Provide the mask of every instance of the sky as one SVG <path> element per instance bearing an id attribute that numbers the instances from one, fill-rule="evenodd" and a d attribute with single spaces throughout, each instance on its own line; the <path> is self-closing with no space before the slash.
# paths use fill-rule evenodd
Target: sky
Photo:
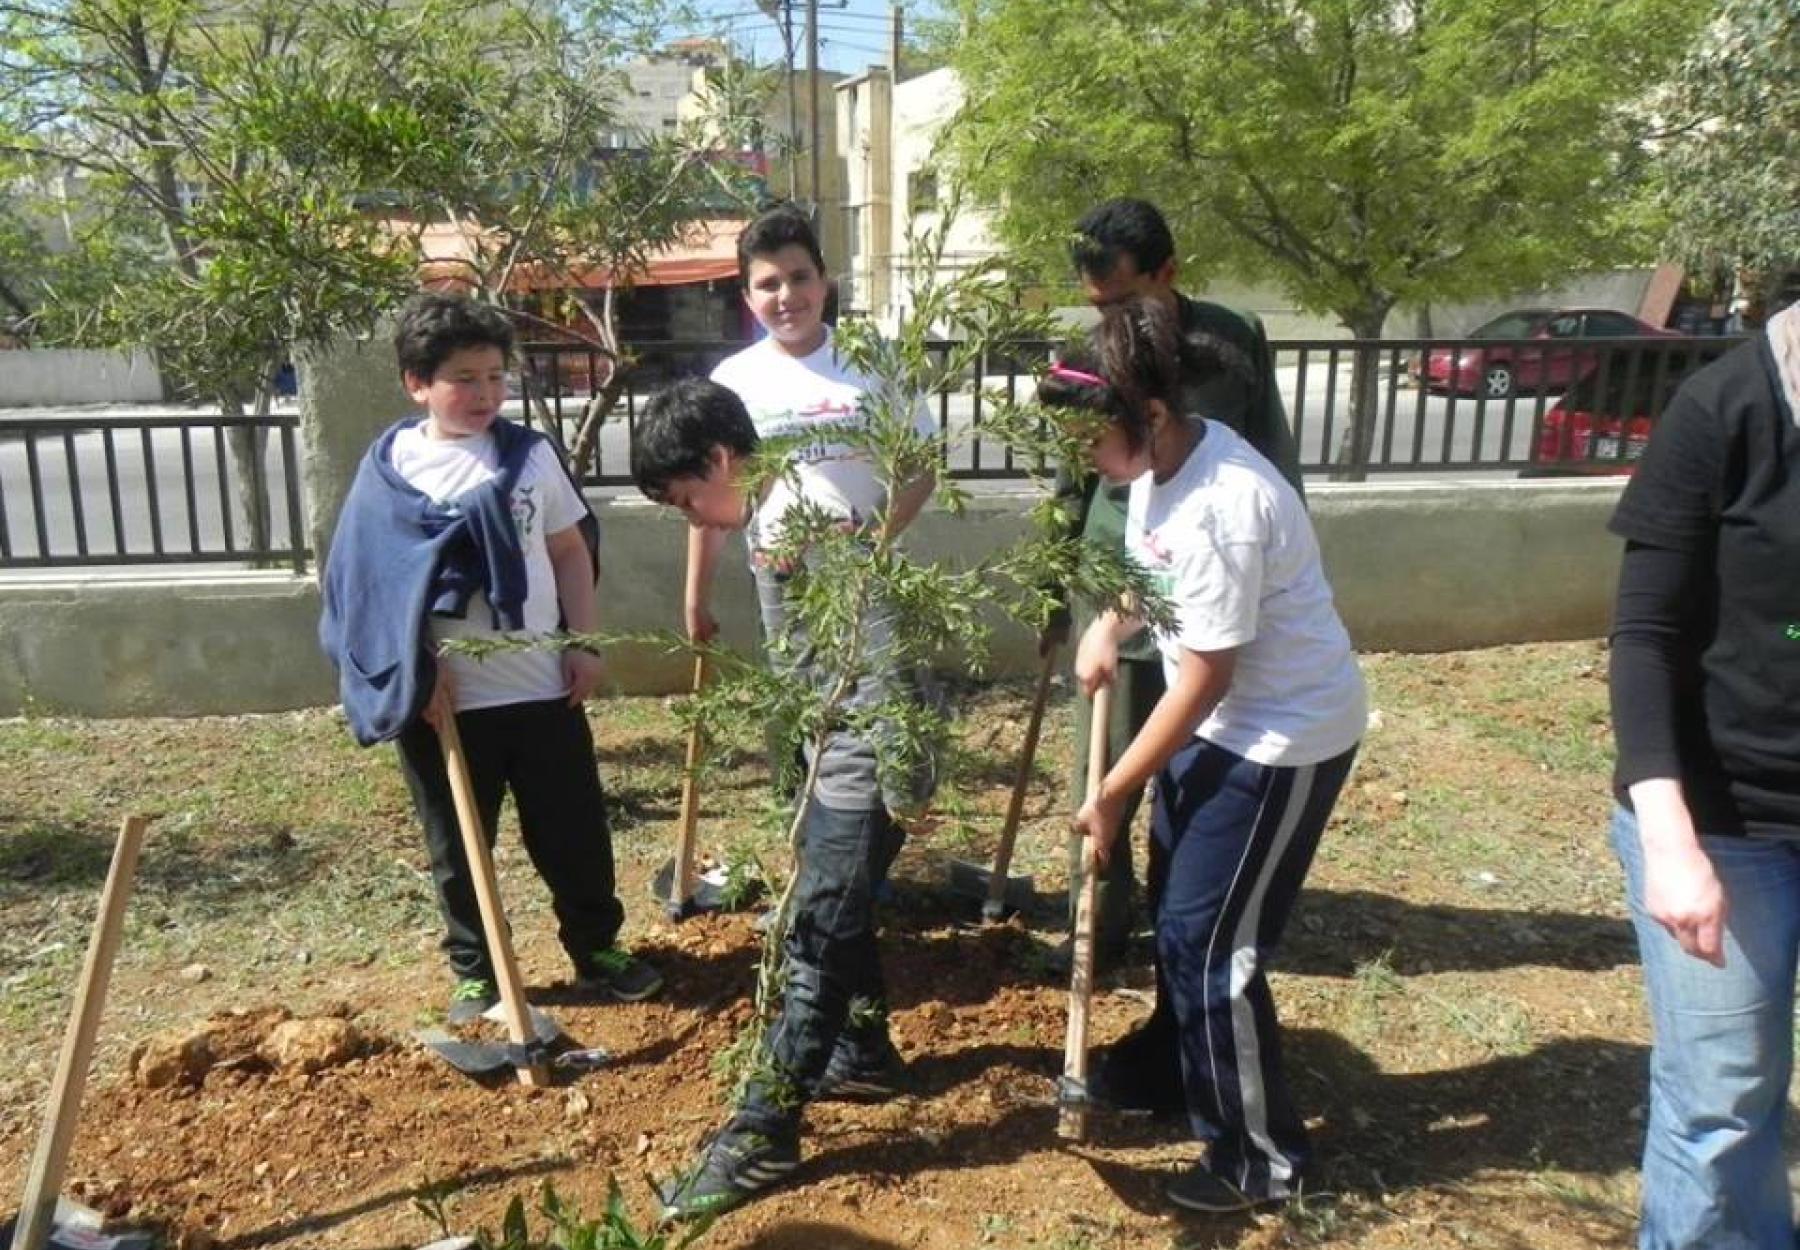
<path id="1" fill-rule="evenodd" d="M 819 0 L 820 67 L 847 73 L 860 72 L 871 64 L 885 64 L 888 58 L 891 0 Z M 774 64 L 783 60 L 782 41 L 777 24 L 757 8 L 756 0 L 689 0 L 701 18 L 694 29 L 670 28 L 670 38 L 688 34 L 723 34 L 743 53 L 761 63 Z M 805 0 L 793 0 L 796 67 L 805 67 L 804 28 Z M 940 6 L 933 0 L 911 0 L 903 5 L 907 22 L 936 15 Z"/>

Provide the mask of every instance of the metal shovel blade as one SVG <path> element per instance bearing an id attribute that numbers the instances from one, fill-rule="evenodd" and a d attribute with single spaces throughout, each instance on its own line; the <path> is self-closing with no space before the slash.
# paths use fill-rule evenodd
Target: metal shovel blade
<path id="1" fill-rule="evenodd" d="M 671 900 L 676 868 L 675 861 L 672 857 L 664 861 L 653 878 L 651 888 L 653 895 L 663 904 L 671 919 L 682 919 L 692 915 L 726 910 L 725 899 L 726 873 L 722 866 L 694 874 L 692 895 L 677 906 Z"/>
<path id="2" fill-rule="evenodd" d="M 99 1212 L 64 1198 L 58 1198 L 48 1237 L 44 1244 L 44 1250 L 151 1250 L 157 1242 L 153 1234 L 142 1232 L 105 1233 L 101 1231 L 101 1217 Z M 14 1218 L 0 1222 L 0 1250 L 12 1248 L 16 1222 Z"/>
<path id="3" fill-rule="evenodd" d="M 544 1060 L 548 1046 L 564 1034 L 555 1018 L 538 1008 L 526 1005 L 533 1037 L 522 1046 L 511 1042 L 466 1041 L 455 1037 L 442 1028 L 430 1028 L 415 1032 L 415 1038 L 459 1071 L 469 1075 L 479 1076 L 502 1070 L 529 1067 Z M 498 1003 L 483 1013 L 483 1019 L 504 1024 L 503 1008 Z"/>
<path id="4" fill-rule="evenodd" d="M 998 899 L 992 898 L 994 873 L 990 866 L 962 860 L 951 860 L 949 867 L 949 888 L 952 896 L 980 902 L 983 921 L 998 922 L 1013 914 L 1029 911 L 1035 900 L 1035 882 L 1030 874 L 1007 874 Z"/>

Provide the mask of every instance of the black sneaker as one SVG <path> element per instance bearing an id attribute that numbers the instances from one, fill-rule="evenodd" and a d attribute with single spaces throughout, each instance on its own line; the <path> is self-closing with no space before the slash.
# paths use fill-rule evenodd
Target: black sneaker
<path id="1" fill-rule="evenodd" d="M 1139 1053 L 1143 1049 L 1124 1044 L 1101 1050 L 1094 1056 L 1088 1082 L 1088 1095 L 1092 1102 L 1118 1112 L 1167 1118 L 1180 1118 L 1188 1112 L 1178 1068 Z"/>
<path id="2" fill-rule="evenodd" d="M 496 986 L 492 979 L 479 977 L 466 977 L 458 980 L 453 988 L 449 1005 L 446 1011 L 446 1020 L 449 1025 L 460 1026 L 474 1022 L 499 1002 Z"/>
<path id="3" fill-rule="evenodd" d="M 1201 1164 L 1171 1179 L 1164 1188 L 1165 1196 L 1174 1204 L 1187 1210 L 1206 1213 L 1227 1213 L 1247 1211 L 1264 1206 L 1277 1205 L 1289 1200 L 1287 1196 L 1258 1196 L 1247 1193 Z"/>
<path id="4" fill-rule="evenodd" d="M 663 1203 L 663 1222 L 709 1219 L 737 1207 L 758 1192 L 782 1181 L 799 1165 L 797 1134 L 778 1139 L 764 1134 L 727 1126 L 705 1147 L 691 1171 L 659 1195 Z"/>
<path id="5" fill-rule="evenodd" d="M 576 984 L 578 989 L 588 993 L 604 993 L 619 1001 L 635 1002 L 654 996 L 664 985 L 663 977 L 653 966 L 618 947 L 610 947 L 595 952 L 577 969 Z"/>
<path id="6" fill-rule="evenodd" d="M 826 1070 L 814 1087 L 813 1097 L 817 1099 L 865 1103 L 882 1102 L 906 1092 L 906 1065 L 890 1040 L 883 1037 L 878 1048 L 840 1041 L 833 1051 Z"/>

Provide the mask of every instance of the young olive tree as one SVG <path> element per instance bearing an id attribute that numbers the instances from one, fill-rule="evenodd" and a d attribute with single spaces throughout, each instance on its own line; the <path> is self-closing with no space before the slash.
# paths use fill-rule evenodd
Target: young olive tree
<path id="1" fill-rule="evenodd" d="M 786 838 L 797 864 L 808 806 L 816 801 L 817 765 L 829 734 L 846 730 L 872 745 L 886 794 L 919 794 L 917 806 L 893 812 L 902 824 L 929 824 L 925 785 L 949 740 L 952 714 L 907 677 L 954 656 L 961 671 L 984 672 L 993 622 L 1004 617 L 1040 631 L 1061 602 L 1060 590 L 1101 606 L 1126 603 L 1154 624 L 1168 624 L 1170 610 L 1142 569 L 1121 553 L 1082 542 L 1047 484 L 1055 465 L 1082 459 L 1094 431 L 1081 420 L 985 394 L 980 437 L 1001 440 L 1045 479 L 1024 540 L 1001 551 L 965 562 L 931 561 L 911 552 L 882 514 L 856 525 L 823 508 L 801 504 L 786 512 L 780 538 L 763 556 L 788 569 L 785 634 L 770 641 L 772 664 L 671 633 L 570 635 L 550 645 L 607 647 L 622 643 L 702 652 L 715 676 L 680 707 L 682 723 L 707 729 L 772 724 L 781 728 L 772 759 L 779 769 L 801 754 L 813 762 L 799 780 Z M 957 515 L 969 500 L 965 487 L 940 472 L 957 445 L 975 437 L 973 424 L 953 418 L 948 429 L 930 435 L 915 429 L 914 414 L 921 399 L 946 391 L 968 400 L 982 384 L 979 364 L 1000 352 L 1053 340 L 1056 331 L 1046 315 L 1023 310 L 1001 260 L 949 275 L 943 261 L 948 224 L 910 239 L 914 280 L 909 309 L 890 334 L 869 320 L 840 324 L 833 339 L 840 356 L 874 383 L 864 392 L 863 427 L 833 434 L 868 458 L 891 500 L 904 485 L 935 474 L 937 503 Z M 784 942 L 790 924 L 795 871 L 777 897 L 759 961 L 753 1021 L 731 1050 L 730 1070 L 740 1092 L 753 1077 L 778 1086 L 779 1075 L 756 1068 L 761 1038 L 782 997 Z M 752 496 L 791 472 L 797 440 L 766 440 L 746 465 L 744 486 Z M 538 641 L 452 644 L 470 652 L 544 644 Z M 802 649 L 809 682 L 792 679 Z"/>

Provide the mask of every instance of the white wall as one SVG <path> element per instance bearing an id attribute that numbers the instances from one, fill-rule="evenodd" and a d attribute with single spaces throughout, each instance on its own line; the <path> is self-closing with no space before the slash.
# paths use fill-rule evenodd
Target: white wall
<path id="1" fill-rule="evenodd" d="M 1341 615 L 1359 649 L 1422 651 L 1602 635 L 1608 626 L 1621 544 L 1604 528 L 1621 486 L 1610 482 L 1404 483 L 1313 487 L 1308 499 Z M 37 711 L 100 716 L 222 714 L 315 706 L 335 701 L 335 680 L 317 647 L 318 591 L 311 577 L 274 572 L 112 575 L 42 574 L 0 582 L 0 716 Z M 603 525 L 604 629 L 625 633 L 678 627 L 685 528 L 677 516 L 634 495 L 594 500 Z M 915 556 L 967 565 L 1024 536 L 1032 494 L 1024 492 L 976 495 L 965 519 L 929 509 L 908 534 Z M 659 648 L 639 647 L 609 654 L 608 672 L 624 693 L 668 693 L 686 689 L 692 663 Z M 729 543 L 713 601 L 731 646 L 755 648 L 755 609 L 739 541 Z M 996 622 L 991 674 L 1008 677 L 1036 671 L 1035 640 L 1018 624 Z"/>
<path id="2" fill-rule="evenodd" d="M 113 403 L 155 403 L 166 399 L 156 359 L 147 351 L 123 352 L 63 349 L 20 349 L 0 352 L 0 408 Z"/>

